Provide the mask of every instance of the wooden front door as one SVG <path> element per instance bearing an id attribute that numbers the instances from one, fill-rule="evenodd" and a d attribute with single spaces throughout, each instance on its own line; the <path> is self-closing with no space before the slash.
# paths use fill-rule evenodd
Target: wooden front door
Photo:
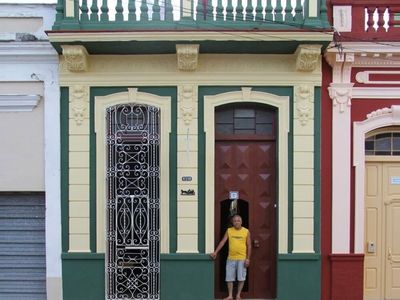
<path id="1" fill-rule="evenodd" d="M 248 274 L 242 297 L 246 299 L 254 298 L 261 299 L 274 299 L 276 295 L 276 182 L 276 169 L 275 112 L 267 107 L 250 105 L 236 106 L 231 105 L 216 111 L 215 171 L 215 240 L 217 245 L 229 225 L 229 191 L 239 191 L 239 212 L 243 219 L 243 225 L 250 229 L 253 247 L 251 265 L 248 270 Z M 225 272 L 226 249 L 221 254 L 216 264 L 216 287 L 215 294 L 216 298 L 222 298 L 226 295 Z M 227 124 L 233 130 L 228 133 Z M 233 126 L 227 121 L 232 120 Z"/>
<path id="2" fill-rule="evenodd" d="M 364 299 L 368 300 L 389 299 L 400 299 L 400 239 L 398 238 L 400 235 L 400 162 L 390 162 L 368 161 L 366 165 L 365 218 L 365 243 L 366 247 L 365 251 L 364 270 Z"/>

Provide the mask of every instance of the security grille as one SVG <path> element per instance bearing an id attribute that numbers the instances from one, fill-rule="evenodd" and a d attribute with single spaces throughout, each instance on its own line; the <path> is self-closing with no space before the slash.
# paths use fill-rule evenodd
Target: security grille
<path id="1" fill-rule="evenodd" d="M 107 109 L 107 162 L 107 252 L 106 272 L 107 276 L 107 299 L 159 299 L 159 274 L 160 270 L 159 249 L 160 234 L 159 229 L 159 193 L 160 181 L 159 156 L 160 138 L 159 123 L 160 111 L 157 107 L 135 104 L 125 104 L 111 107 Z"/>

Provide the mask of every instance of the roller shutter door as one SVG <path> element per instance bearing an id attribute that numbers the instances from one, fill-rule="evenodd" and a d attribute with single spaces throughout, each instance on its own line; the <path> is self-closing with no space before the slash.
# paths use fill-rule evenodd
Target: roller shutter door
<path id="1" fill-rule="evenodd" d="M 0 193 L 0 299 L 25 300 L 46 300 L 46 285 L 45 281 L 46 277 L 45 258 L 45 198 L 43 193 L 25 194 L 16 193 L 10 194 Z"/>

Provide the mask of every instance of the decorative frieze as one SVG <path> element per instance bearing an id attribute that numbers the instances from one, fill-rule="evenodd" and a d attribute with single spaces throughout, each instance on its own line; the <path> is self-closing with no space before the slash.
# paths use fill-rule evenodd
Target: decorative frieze
<path id="1" fill-rule="evenodd" d="M 302 126 L 305 126 L 310 118 L 312 118 L 312 111 L 311 107 L 313 100 L 314 95 L 313 94 L 313 90 L 312 86 L 302 85 L 301 86 L 297 86 L 295 87 L 296 105 L 297 116 Z"/>
<path id="2" fill-rule="evenodd" d="M 299 45 L 295 53 L 296 57 L 297 55 L 296 62 L 296 67 L 297 71 L 310 72 L 314 71 L 317 67 L 321 53 L 321 51 L 322 45 L 311 45 L 313 44 L 308 45 L 302 44 L 303 45 Z"/>
<path id="3" fill-rule="evenodd" d="M 182 71 L 193 71 L 197 69 L 198 63 L 199 45 L 197 44 L 179 44 L 181 45 L 176 45 L 178 68 L 178 69 Z"/>
<path id="4" fill-rule="evenodd" d="M 333 101 L 333 105 L 336 106 L 334 107 L 339 106 L 339 112 L 342 113 L 344 112 L 346 107 L 350 107 L 351 105 L 352 91 L 353 83 L 331 83 L 329 89 L 328 87 L 330 97 Z"/>
<path id="5" fill-rule="evenodd" d="M 368 114 L 367 115 L 367 119 L 368 119 L 385 115 L 391 115 L 393 119 L 399 120 L 400 118 L 400 106 L 398 105 L 392 105 L 389 109 L 388 107 L 376 110 Z"/>
<path id="6" fill-rule="evenodd" d="M 89 105 L 88 96 L 89 94 L 88 87 L 84 86 L 73 86 L 72 89 L 71 107 L 72 113 L 71 117 L 73 118 L 78 126 L 82 125 L 84 119 L 88 117 L 88 109 Z"/>
<path id="7" fill-rule="evenodd" d="M 78 45 L 62 45 L 62 52 L 65 59 L 66 68 L 71 72 L 80 72 L 87 71 L 88 67 L 88 53 L 84 46 Z"/>
<path id="8" fill-rule="evenodd" d="M 194 114 L 194 105 L 197 97 L 196 96 L 196 92 L 193 85 L 184 85 L 180 90 L 180 109 L 182 113 L 182 118 L 186 126 L 190 126 L 190 124 L 193 118 Z"/>

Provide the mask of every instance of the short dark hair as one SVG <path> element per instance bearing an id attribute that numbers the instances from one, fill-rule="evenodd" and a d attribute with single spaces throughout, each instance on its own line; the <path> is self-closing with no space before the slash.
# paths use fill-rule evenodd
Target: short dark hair
<path id="1" fill-rule="evenodd" d="M 236 213 L 235 215 L 234 213 L 231 217 L 231 221 L 232 220 L 236 217 L 240 217 L 238 218 L 242 219 L 241 215 L 240 215 Z"/>

